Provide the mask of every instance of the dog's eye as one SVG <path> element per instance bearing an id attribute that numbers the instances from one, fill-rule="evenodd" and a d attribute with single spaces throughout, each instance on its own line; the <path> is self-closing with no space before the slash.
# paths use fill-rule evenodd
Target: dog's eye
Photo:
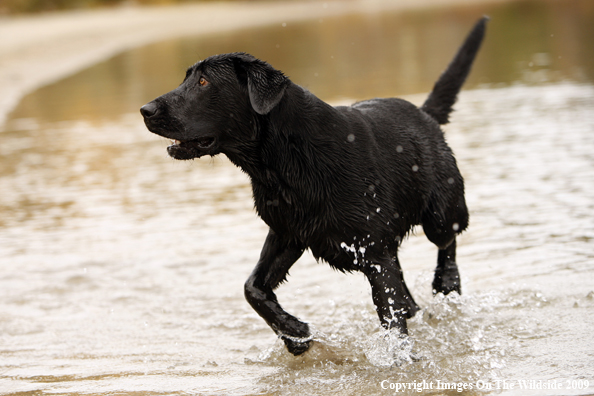
<path id="1" fill-rule="evenodd" d="M 199 85 L 204 86 L 205 86 L 209 83 L 208 82 L 204 77 L 200 77 L 199 81 Z"/>

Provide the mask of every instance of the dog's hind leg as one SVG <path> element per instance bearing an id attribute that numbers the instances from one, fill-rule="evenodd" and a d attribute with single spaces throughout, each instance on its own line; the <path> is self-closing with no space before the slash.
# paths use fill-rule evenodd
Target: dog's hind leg
<path id="1" fill-rule="evenodd" d="M 387 258 L 381 262 L 372 264 L 367 267 L 365 274 L 371 285 L 373 301 L 377 311 L 382 326 L 387 329 L 398 328 L 404 334 L 408 334 L 406 319 L 413 317 L 419 308 L 413 299 L 405 283 L 400 265 L 397 257 L 395 254 L 393 258 Z"/>
<path id="2" fill-rule="evenodd" d="M 446 249 L 439 249 L 437 266 L 435 270 L 434 279 L 432 285 L 434 294 L 441 293 L 445 295 L 454 291 L 461 295 L 461 288 L 460 277 L 456 261 L 456 240 L 454 239 Z"/>
<path id="3" fill-rule="evenodd" d="M 447 211 L 450 216 L 440 216 L 438 211 L 428 210 L 423 216 L 422 224 L 427 238 L 439 248 L 438 255 L 437 264 L 432 285 L 434 295 L 440 293 L 447 294 L 455 291 L 461 295 L 461 286 L 460 277 L 456 260 L 456 235 L 464 230 L 468 223 L 468 213 L 463 197 L 455 205 L 451 205 L 451 210 Z"/>
<path id="4" fill-rule="evenodd" d="M 285 280 L 288 271 L 297 259 L 303 254 L 304 248 L 286 242 L 272 230 L 270 230 L 261 253 L 258 263 L 245 284 L 245 296 L 247 300 L 254 309 L 267 323 L 284 342 L 289 352 L 297 356 L 308 350 L 312 342 L 308 325 L 284 311 L 278 302 L 273 290 Z"/>

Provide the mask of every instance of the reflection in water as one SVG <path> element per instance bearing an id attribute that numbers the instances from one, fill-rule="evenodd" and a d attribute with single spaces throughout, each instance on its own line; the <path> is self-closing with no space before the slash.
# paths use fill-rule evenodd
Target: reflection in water
<path id="1" fill-rule="evenodd" d="M 61 394 L 358 395 L 393 394 L 381 382 L 491 384 L 494 393 L 499 380 L 590 380 L 589 388 L 564 389 L 560 392 L 506 390 L 505 394 L 591 394 L 593 389 L 591 328 L 594 324 L 594 255 L 592 251 L 594 198 L 592 48 L 588 47 L 592 2 L 511 2 L 486 11 L 475 8 L 339 19 L 231 35 L 163 43 L 126 53 L 28 96 L 3 128 L 0 155 L 0 394 Z M 267 229 L 253 212 L 249 180 L 223 157 L 180 163 L 167 158 L 165 141 L 147 133 L 138 113 L 139 105 L 177 85 L 185 67 L 201 56 L 243 48 L 268 60 L 326 99 L 355 98 L 428 90 L 477 15 L 485 11 L 493 17 L 486 46 L 469 86 L 504 83 L 511 86 L 464 92 L 447 134 L 467 182 L 471 227 L 460 241 L 459 256 L 465 295 L 432 298 L 430 288 L 435 250 L 424 238 L 411 237 L 403 247 L 401 259 L 410 290 L 424 310 L 410 322 L 411 339 L 380 331 L 367 283 L 361 275 L 340 275 L 306 255 L 292 270 L 290 282 L 279 289 L 278 297 L 289 311 L 314 324 L 316 344 L 309 353 L 295 359 L 243 299 L 243 283 L 256 263 Z M 516 85 L 512 82 L 537 83 L 543 80 L 549 85 Z M 578 82 L 551 84 L 568 78 Z M 463 394 L 484 394 L 475 389 Z"/>

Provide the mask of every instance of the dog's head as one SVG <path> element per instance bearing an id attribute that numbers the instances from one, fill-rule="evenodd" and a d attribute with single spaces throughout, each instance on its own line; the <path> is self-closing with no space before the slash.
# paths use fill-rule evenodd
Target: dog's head
<path id="1" fill-rule="evenodd" d="M 185 79 L 180 86 L 143 106 L 140 110 L 148 129 L 152 132 L 175 141 L 168 148 L 169 155 L 175 159 L 186 160 L 238 149 L 240 145 L 245 144 L 258 138 L 256 128 L 258 115 L 267 115 L 281 100 L 289 83 L 289 79 L 267 63 L 243 52 L 213 56 L 197 63 L 187 70 Z"/>

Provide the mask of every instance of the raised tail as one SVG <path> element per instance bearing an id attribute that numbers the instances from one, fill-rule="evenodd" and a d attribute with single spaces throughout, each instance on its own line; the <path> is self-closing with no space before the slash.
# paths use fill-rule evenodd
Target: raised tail
<path id="1" fill-rule="evenodd" d="M 433 89 L 429 96 L 421 108 L 441 125 L 449 123 L 449 115 L 453 110 L 453 106 L 457 99 L 457 95 L 466 79 L 469 73 L 474 60 L 482 42 L 485 32 L 488 17 L 483 17 L 475 25 L 460 48 L 452 61 L 435 84 Z"/>

